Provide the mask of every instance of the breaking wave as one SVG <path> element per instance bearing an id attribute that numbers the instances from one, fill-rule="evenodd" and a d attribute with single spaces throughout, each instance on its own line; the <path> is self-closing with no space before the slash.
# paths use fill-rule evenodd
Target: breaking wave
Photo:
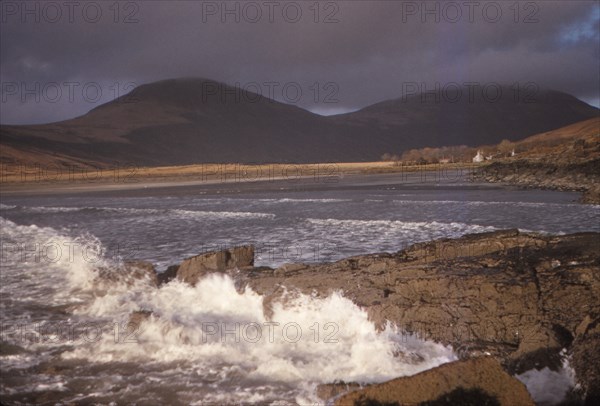
<path id="1" fill-rule="evenodd" d="M 366 312 L 337 291 L 326 297 L 289 293 L 265 310 L 266 298 L 248 288 L 240 290 L 229 276 L 215 274 L 204 278 L 195 287 L 176 280 L 157 288 L 143 278 L 133 283 L 110 280 L 107 286 L 99 282 L 98 268 L 118 269 L 118 264 L 105 257 L 90 263 L 76 250 L 67 258 L 61 258 L 50 264 L 23 260 L 18 251 L 5 251 L 9 264 L 7 271 L 13 297 L 16 293 L 40 303 L 69 304 L 69 311 L 60 319 L 45 323 L 93 323 L 102 327 L 90 340 L 72 339 L 67 347 L 49 342 L 42 346 L 37 342 L 26 345 L 28 351 L 56 348 L 62 361 L 80 362 L 78 372 L 63 371 L 60 382 L 38 382 L 42 387 L 67 385 L 87 368 L 91 370 L 116 363 L 136 363 L 138 377 L 148 368 L 146 379 L 151 382 L 173 375 L 188 381 L 186 390 L 177 394 L 179 403 L 208 402 L 274 401 L 293 398 L 300 404 L 316 401 L 315 390 L 318 384 L 340 380 L 366 382 L 378 382 L 398 376 L 413 374 L 456 358 L 450 348 L 409 335 L 389 323 L 382 332 L 368 319 Z M 47 227 L 25 226 L 1 218 L 3 240 L 15 244 L 30 240 L 40 244 L 58 244 L 76 240 L 82 245 L 90 245 L 102 252 L 101 244 L 90 234 L 71 239 L 66 231 Z M 141 310 L 151 314 L 131 331 L 126 323 L 132 313 Z M 2 303 L 7 312 L 23 312 L 15 303 Z M 17 368 L 12 364 L 3 361 L 2 368 Z M 21 276 L 26 268 L 31 277 L 24 280 Z"/>

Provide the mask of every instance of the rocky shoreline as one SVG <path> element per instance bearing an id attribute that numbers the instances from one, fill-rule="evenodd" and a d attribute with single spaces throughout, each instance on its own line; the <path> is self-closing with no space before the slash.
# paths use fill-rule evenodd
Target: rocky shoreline
<path id="1" fill-rule="evenodd" d="M 158 275 L 149 263 L 126 263 L 124 276 L 132 279 L 148 274 L 156 287 L 175 279 L 192 285 L 207 274 L 221 272 L 231 275 L 240 291 L 247 287 L 264 296 L 265 315 L 272 314 L 272 303 L 285 300 L 284 292 L 291 290 L 324 297 L 338 290 L 367 311 L 371 320 L 382 329 L 388 320 L 406 331 L 453 347 L 460 359 L 453 368 L 467 368 L 485 381 L 470 380 L 468 385 L 459 383 L 446 388 L 448 393 L 461 389 L 481 390 L 498 404 L 508 404 L 492 392 L 485 382 L 496 379 L 476 371 L 478 365 L 496 360 L 509 375 L 516 375 L 532 369 L 558 369 L 566 351 L 571 367 L 575 370 L 578 386 L 569 396 L 591 405 L 600 399 L 600 274 L 600 233 L 549 236 L 506 230 L 415 244 L 399 252 L 356 256 L 332 263 L 314 264 L 286 264 L 276 269 L 254 266 L 253 246 L 236 247 L 228 250 L 206 253 L 190 258 Z M 352 398 L 353 405 L 400 404 L 401 399 L 371 397 L 376 389 L 369 389 L 371 398 Z M 142 310 L 131 315 L 130 322 L 140 323 L 151 314 Z M 402 385 L 422 385 L 431 381 L 437 373 L 427 378 L 417 378 L 418 384 L 403 381 Z M 320 392 L 339 395 L 341 391 L 323 387 Z M 458 391 L 455 396 L 480 396 L 479 392 L 466 394 Z M 472 359 L 484 359 L 465 366 L 460 364 Z M 359 385 L 348 385 L 345 390 L 358 389 Z"/>
<path id="2" fill-rule="evenodd" d="M 504 161 L 494 162 L 474 172 L 472 179 L 494 183 L 505 183 L 530 188 L 536 188 L 556 190 L 584 192 L 579 202 L 589 204 L 600 204 L 600 159 L 595 159 L 582 162 L 575 162 L 565 163 L 549 157 L 545 159 L 523 159 L 512 161 Z"/>

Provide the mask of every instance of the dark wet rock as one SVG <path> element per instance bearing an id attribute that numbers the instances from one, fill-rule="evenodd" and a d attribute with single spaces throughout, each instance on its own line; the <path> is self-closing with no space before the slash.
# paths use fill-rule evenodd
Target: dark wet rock
<path id="1" fill-rule="evenodd" d="M 235 276 L 237 284 L 250 286 L 253 290 L 265 296 L 264 303 L 267 316 L 274 301 L 285 300 L 284 291 L 294 291 L 323 297 L 340 290 L 350 299 L 367 310 L 372 321 L 382 328 L 388 320 L 408 332 L 452 346 L 463 359 L 480 355 L 492 354 L 512 373 L 543 367 L 558 368 L 561 364 L 560 351 L 566 347 L 575 354 L 577 346 L 582 348 L 589 338 L 579 338 L 583 320 L 600 312 L 600 233 L 583 233 L 560 236 L 550 236 L 506 230 L 465 236 L 457 239 L 443 239 L 414 245 L 396 253 L 358 256 L 331 263 L 313 265 L 284 274 L 280 272 L 240 273 Z M 573 364 L 582 386 L 597 386 L 593 373 L 583 372 L 583 362 Z M 594 336 L 590 334 L 589 349 L 594 348 Z"/>
<path id="2" fill-rule="evenodd" d="M 254 267 L 254 246 L 241 246 L 225 250 L 209 252 L 186 259 L 180 264 L 177 270 L 177 279 L 190 284 L 195 285 L 199 279 L 207 274 L 215 272 L 223 272 L 236 268 L 241 269 Z"/>
<path id="3" fill-rule="evenodd" d="M 334 404 L 338 406 L 395 405 L 421 405 L 425 406 L 458 405 L 489 405 L 512 406 L 516 405 L 525 406 L 534 404 L 526 388 L 521 382 L 507 374 L 499 363 L 491 357 L 483 357 L 449 363 L 409 377 L 402 377 L 383 383 L 369 386 L 363 389 L 353 391 L 338 398 Z"/>
<path id="4" fill-rule="evenodd" d="M 576 337 L 573 344 L 572 349 L 571 363 L 576 372 L 578 380 L 581 382 L 583 397 L 587 399 L 587 403 L 596 405 L 600 404 L 600 317 L 596 316 L 594 317 L 587 316 L 578 327 L 576 331 Z"/>
<path id="5" fill-rule="evenodd" d="M 153 286 L 158 286 L 157 276 L 154 265 L 148 261 L 134 260 L 129 261 L 124 261 L 120 266 L 112 267 L 100 267 L 98 270 L 98 282 L 104 283 L 105 287 L 110 287 L 110 284 L 115 283 L 124 283 L 128 285 L 132 285 L 137 282 L 142 281 L 146 281 Z"/>
<path id="6" fill-rule="evenodd" d="M 159 287 L 160 286 L 169 282 L 177 277 L 177 272 L 179 268 L 179 265 L 172 265 L 167 268 L 164 272 L 160 273 L 157 274 L 157 279 Z"/>
<path id="7" fill-rule="evenodd" d="M 505 364 L 507 370 L 512 374 L 522 374 L 533 369 L 540 370 L 546 367 L 553 371 L 558 371 L 562 368 L 563 362 L 563 355 L 560 350 L 565 347 L 555 346 L 554 347 L 540 348 L 534 351 L 528 352 L 521 356 L 510 358 Z"/>

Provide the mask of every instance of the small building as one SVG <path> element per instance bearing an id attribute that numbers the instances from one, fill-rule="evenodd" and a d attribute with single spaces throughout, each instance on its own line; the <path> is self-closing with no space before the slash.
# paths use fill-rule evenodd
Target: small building
<path id="1" fill-rule="evenodd" d="M 477 155 L 472 159 L 473 163 L 479 163 L 484 161 L 484 157 L 481 150 L 478 150 Z"/>

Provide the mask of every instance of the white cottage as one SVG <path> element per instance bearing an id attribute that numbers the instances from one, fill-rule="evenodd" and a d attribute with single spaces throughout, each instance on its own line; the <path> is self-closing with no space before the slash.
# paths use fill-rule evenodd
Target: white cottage
<path id="1" fill-rule="evenodd" d="M 484 157 L 481 150 L 478 150 L 477 155 L 472 159 L 473 163 L 479 163 L 484 161 Z"/>

